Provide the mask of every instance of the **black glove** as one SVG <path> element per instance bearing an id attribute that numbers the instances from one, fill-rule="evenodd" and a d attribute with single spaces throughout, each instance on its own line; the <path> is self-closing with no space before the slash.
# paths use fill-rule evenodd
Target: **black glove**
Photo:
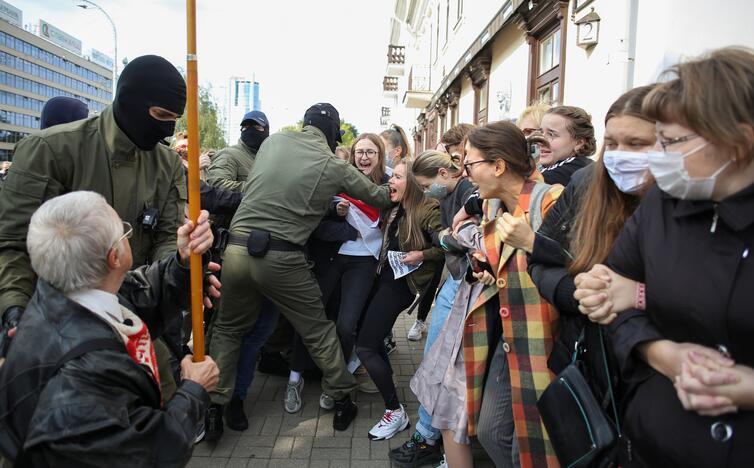
<path id="1" fill-rule="evenodd" d="M 2 316 L 2 319 L 0 323 L 0 357 L 6 357 L 11 342 L 11 338 L 9 335 L 9 331 L 18 326 L 18 324 L 24 311 L 24 308 L 17 306 L 12 306 L 5 310 Z"/>

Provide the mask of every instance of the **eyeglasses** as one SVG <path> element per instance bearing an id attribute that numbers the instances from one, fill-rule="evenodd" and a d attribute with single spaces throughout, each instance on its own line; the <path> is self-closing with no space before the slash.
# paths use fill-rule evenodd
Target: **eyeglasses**
<path id="1" fill-rule="evenodd" d="M 482 163 L 492 163 L 495 161 L 485 160 L 479 160 L 481 161 L 477 161 L 468 163 L 464 163 L 463 166 L 467 174 L 470 174 L 472 166 Z"/>
<path id="2" fill-rule="evenodd" d="M 365 155 L 369 157 L 372 157 L 378 154 L 378 152 L 374 150 L 355 150 L 354 153 L 355 155 L 360 157 Z"/>
<path id="3" fill-rule="evenodd" d="M 663 151 L 667 151 L 667 147 L 675 144 L 685 142 L 699 137 L 699 134 L 691 134 L 671 139 L 662 140 L 658 135 L 657 140 L 663 149 Z"/>
<path id="4" fill-rule="evenodd" d="M 111 248 L 112 249 L 113 248 L 125 239 L 129 239 L 132 237 L 133 233 L 133 228 L 130 223 L 123 221 L 122 224 L 124 233 L 123 234 L 118 240 L 114 242 Z"/>

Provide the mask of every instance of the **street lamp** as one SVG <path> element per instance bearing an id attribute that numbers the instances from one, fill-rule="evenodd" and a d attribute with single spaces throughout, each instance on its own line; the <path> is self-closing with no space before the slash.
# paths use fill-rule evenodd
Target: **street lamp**
<path id="1" fill-rule="evenodd" d="M 113 80 L 116 81 L 118 77 L 118 64 L 117 41 L 117 32 L 115 24 L 112 19 L 107 12 L 94 2 L 89 0 L 80 0 L 81 2 L 77 6 L 83 9 L 95 8 L 101 12 L 105 16 L 112 26 L 114 42 L 114 71 Z"/>

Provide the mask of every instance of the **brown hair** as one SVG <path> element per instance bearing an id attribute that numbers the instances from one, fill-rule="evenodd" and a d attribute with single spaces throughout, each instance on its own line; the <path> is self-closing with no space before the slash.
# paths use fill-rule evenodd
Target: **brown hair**
<path id="1" fill-rule="evenodd" d="M 413 165 L 411 160 L 403 159 L 396 166 L 401 165 L 405 165 L 406 169 L 406 186 L 401 203 L 405 211 L 405 217 L 408 224 L 407 235 L 405 242 L 410 250 L 423 250 L 425 245 L 425 236 L 422 230 L 422 221 L 420 217 L 419 208 L 427 201 L 423 189 L 415 179 L 413 169 Z"/>
<path id="2" fill-rule="evenodd" d="M 401 154 L 399 159 L 411 159 L 411 153 L 408 139 L 404 130 L 399 126 L 394 124 L 379 135 L 384 138 L 394 147 L 401 147 Z"/>
<path id="3" fill-rule="evenodd" d="M 382 184 L 385 173 L 385 151 L 383 143 L 380 137 L 373 133 L 362 133 L 355 139 L 350 148 L 350 154 L 348 162 L 356 168 L 355 157 L 356 144 L 360 141 L 367 139 L 375 145 L 378 149 L 378 161 L 376 167 L 373 168 L 371 172 L 367 177 L 375 184 Z"/>
<path id="4" fill-rule="evenodd" d="M 472 124 L 461 123 L 454 126 L 444 132 L 441 138 L 441 143 L 447 146 L 454 145 L 458 145 L 462 143 L 465 137 L 474 127 Z"/>
<path id="5" fill-rule="evenodd" d="M 645 99 L 642 110 L 648 117 L 661 122 L 674 122 L 684 125 L 709 141 L 733 152 L 737 162 L 751 162 L 754 158 L 752 137 L 740 128 L 742 124 L 754 127 L 754 50 L 742 47 L 727 47 L 712 52 L 694 60 L 676 65 L 664 73 L 677 76 L 673 80 L 659 84 Z"/>
<path id="6" fill-rule="evenodd" d="M 568 270 L 573 274 L 589 270 L 594 265 L 605 261 L 626 221 L 636 209 L 640 200 L 638 196 L 624 193 L 620 191 L 610 177 L 602 161 L 604 150 L 604 144 L 597 163 L 592 165 L 592 176 L 574 219 L 574 227 L 571 234 L 570 249 L 574 256 Z M 632 89 L 618 98 L 610 107 L 605 118 L 605 124 L 613 117 L 624 116 L 632 116 L 652 122 L 654 121 L 641 112 L 643 99 L 656 85 L 649 85 Z"/>
<path id="7" fill-rule="evenodd" d="M 579 107 L 571 106 L 557 106 L 546 111 L 544 115 L 551 114 L 558 115 L 564 117 L 569 121 L 568 130 L 571 137 L 577 140 L 583 140 L 584 142 L 576 151 L 576 156 L 588 156 L 594 154 L 596 147 L 596 142 L 594 134 L 594 128 L 591 122 L 592 118 L 585 110 Z"/>
<path id="8" fill-rule="evenodd" d="M 535 169 L 535 163 L 531 155 L 531 147 L 520 128 L 509 122 L 499 121 L 472 130 L 467 136 L 470 145 L 480 150 L 484 155 L 485 159 L 493 161 L 499 159 L 505 160 L 506 166 L 525 179 L 532 175 Z"/>

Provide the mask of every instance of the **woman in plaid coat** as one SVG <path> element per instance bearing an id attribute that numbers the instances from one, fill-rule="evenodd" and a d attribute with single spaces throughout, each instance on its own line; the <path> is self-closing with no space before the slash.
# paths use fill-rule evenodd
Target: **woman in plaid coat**
<path id="1" fill-rule="evenodd" d="M 481 228 L 484 239 L 486 262 L 490 267 L 481 280 L 488 285 L 470 309 L 465 319 L 463 342 L 467 389 L 468 431 L 470 436 L 477 435 L 482 445 L 498 467 L 529 467 L 558 466 L 557 459 L 539 415 L 536 404 L 537 400 L 554 376 L 547 367 L 547 360 L 557 331 L 558 315 L 555 309 L 542 299 L 527 272 L 527 251 L 531 251 L 535 231 L 562 191 L 559 185 L 552 186 L 533 180 L 536 173 L 529 146 L 522 132 L 511 123 L 498 122 L 474 130 L 468 135 L 465 170 L 479 187 L 480 198 L 485 199 L 485 215 Z"/>

